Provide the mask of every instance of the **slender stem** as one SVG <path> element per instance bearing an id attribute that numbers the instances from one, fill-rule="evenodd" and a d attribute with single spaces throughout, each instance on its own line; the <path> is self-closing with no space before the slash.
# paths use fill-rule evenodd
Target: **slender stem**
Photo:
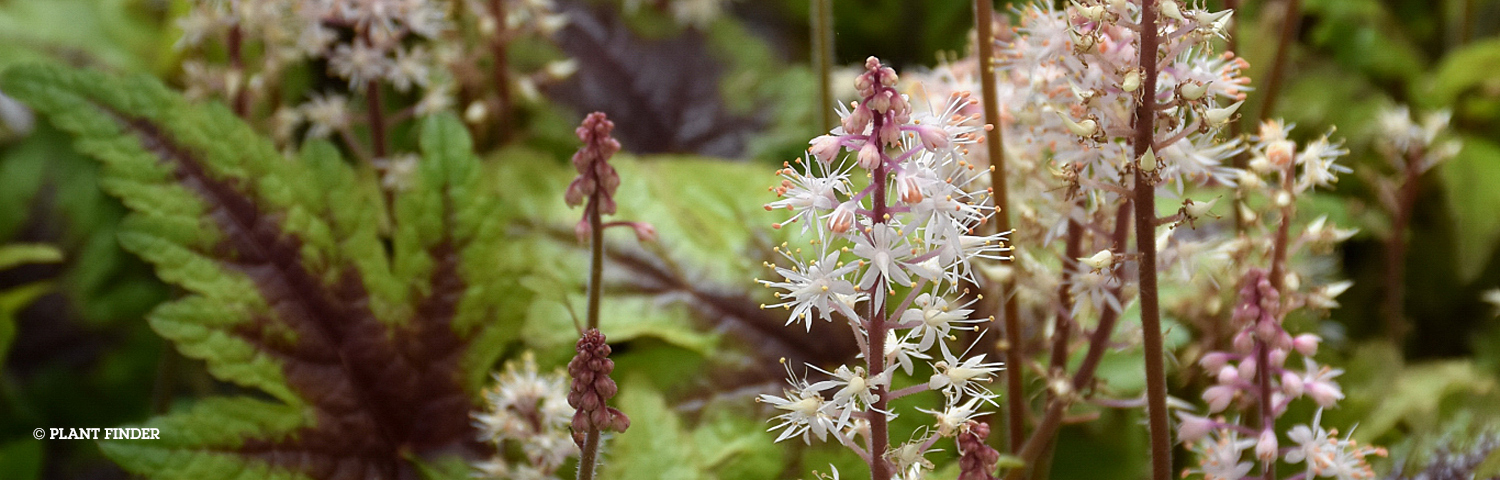
<path id="1" fill-rule="evenodd" d="M 1289 243 L 1289 231 L 1295 198 L 1291 196 L 1287 205 L 1280 208 L 1280 220 L 1274 241 L 1271 264 L 1270 282 L 1276 291 L 1282 292 L 1285 280 L 1285 265 Z M 1295 163 L 1290 161 L 1282 175 L 1282 188 L 1288 195 L 1292 195 L 1292 185 Z M 1286 296 L 1282 295 L 1283 302 Z"/>
<path id="2" fill-rule="evenodd" d="M 1262 120 L 1266 119 L 1274 109 L 1283 80 L 1283 73 L 1287 58 L 1290 53 L 1291 43 L 1295 39 L 1300 20 L 1300 0 L 1286 0 L 1286 8 L 1282 20 L 1282 25 L 1276 51 L 1268 77 L 1267 84 L 1258 117 Z"/>
<path id="3" fill-rule="evenodd" d="M 366 86 L 366 98 L 368 118 L 374 157 L 378 159 L 387 157 L 386 133 L 386 124 L 382 107 L 380 86 L 377 80 L 370 80 Z"/>
<path id="4" fill-rule="evenodd" d="M 1093 383 L 1095 373 L 1105 352 L 1109 349 L 1109 341 L 1121 312 L 1106 306 L 1089 340 L 1089 347 L 1082 362 L 1072 378 L 1072 385 L 1075 392 L 1082 391 Z M 1027 465 L 1032 465 L 1046 451 L 1062 421 L 1065 412 L 1070 402 L 1069 398 L 1059 398 L 1048 405 L 1042 419 L 1016 455 Z M 1111 238 L 1116 248 L 1125 244 L 1131 225 L 1132 203 L 1127 200 L 1120 203 L 1116 213 L 1116 228 Z M 1024 477 L 1025 468 L 1017 468 L 1007 473 L 1006 480 L 1018 480 Z M 1123 289 L 1120 281 L 1110 289 L 1110 295 L 1118 297 Z"/>
<path id="5" fill-rule="evenodd" d="M 869 306 L 869 355 L 865 355 L 870 378 L 879 378 L 885 371 L 884 358 L 887 322 L 883 300 L 886 295 L 883 291 L 871 295 Z M 889 445 L 888 418 L 883 414 L 875 413 L 870 416 L 870 463 L 872 480 L 890 480 L 894 474 L 885 458 Z M 887 205 L 886 190 L 888 173 L 888 162 L 883 159 L 875 170 L 872 181 L 872 202 L 875 215 L 873 220 L 876 225 L 884 224 Z M 887 411 L 891 395 L 887 386 L 878 386 L 875 391 L 877 400 L 871 410 Z M 883 146 L 879 134 L 885 120 L 885 114 L 874 115 L 872 131 L 867 141 Z M 875 283 L 874 288 L 887 289 L 883 274 Z"/>
<path id="6" fill-rule="evenodd" d="M 1244 225 L 1244 219 L 1240 208 L 1244 200 L 1236 188 L 1232 201 L 1232 216 L 1236 233 L 1243 233 Z M 1230 30 L 1226 43 L 1227 51 L 1239 55 L 1238 41 L 1240 21 L 1231 21 L 1229 26 Z M 1248 161 L 1246 152 L 1242 150 L 1232 158 L 1232 166 L 1237 169 L 1245 169 Z M 1243 134 L 1244 128 L 1242 121 L 1233 121 L 1230 126 L 1231 137 L 1238 139 Z M 1244 18 L 1243 13 L 1239 11 L 1240 7 L 1240 0 L 1226 0 L 1225 7 L 1234 11 L 1234 15 Z M 1209 340 L 1213 342 L 1218 342 L 1216 333 L 1217 325 L 1211 325 L 1210 328 L 1216 330 L 1211 333 Z"/>
<path id="7" fill-rule="evenodd" d="M 585 435 L 585 441 L 580 454 L 579 465 L 576 480 L 593 480 L 595 476 L 601 434 L 598 429 L 590 428 Z"/>
<path id="8" fill-rule="evenodd" d="M 599 206 L 601 193 L 596 192 L 586 205 L 588 220 L 590 227 L 590 273 L 588 287 L 588 299 L 586 315 L 587 330 L 597 329 L 599 325 L 599 315 L 602 292 L 603 262 L 603 223 Z M 590 480 L 594 477 L 600 440 L 600 431 L 592 425 L 585 434 L 585 440 L 580 456 L 577 480 Z"/>
<path id="9" fill-rule="evenodd" d="M 1140 256 L 1138 266 L 1138 284 L 1145 357 L 1149 426 L 1151 441 L 1153 480 L 1168 480 L 1172 477 L 1171 440 L 1166 403 L 1167 389 L 1164 367 L 1163 335 L 1161 330 L 1156 266 L 1157 256 L 1155 241 L 1155 187 L 1152 175 L 1137 168 L 1134 172 L 1136 245 Z M 1154 97 L 1157 90 L 1157 60 L 1158 51 L 1157 0 L 1141 0 L 1140 67 L 1143 71 L 1143 80 L 1136 108 L 1134 150 L 1136 158 L 1142 157 L 1153 143 L 1155 122 Z"/>
<path id="10" fill-rule="evenodd" d="M 986 132 L 985 140 L 991 167 L 991 186 L 993 190 L 997 233 L 1011 230 L 1008 206 L 1007 171 L 1005 163 L 1002 118 L 1000 114 L 996 82 L 994 57 L 993 6 L 992 0 L 975 0 L 976 10 L 977 49 L 980 60 L 981 92 L 983 96 L 985 120 L 990 127 Z M 1003 303 L 1003 316 L 1006 341 L 1007 422 L 1009 443 L 1012 452 L 1018 451 L 1025 437 L 1025 424 L 1028 414 L 1024 394 L 1024 367 L 1025 355 L 1017 306 L 1010 294 L 1014 285 L 1009 281 L 1000 282 L 997 298 Z"/>
<path id="11" fill-rule="evenodd" d="M 506 24 L 503 0 L 490 0 L 489 6 L 496 25 L 501 26 L 494 36 L 490 45 L 493 59 L 492 70 L 492 80 L 496 91 L 498 104 L 495 110 L 496 125 L 500 143 L 504 143 L 509 135 L 510 110 L 512 102 L 509 82 L 507 46 L 507 32 L 502 26 Z"/>
<path id="12" fill-rule="evenodd" d="M 1257 337 L 1255 344 L 1257 359 L 1257 391 L 1259 395 L 1258 401 L 1262 432 L 1274 430 L 1273 392 L 1271 382 L 1271 367 L 1269 359 L 1270 346 Z M 1270 479 L 1276 478 L 1276 460 L 1263 463 L 1263 478 Z"/>
<path id="13" fill-rule="evenodd" d="M 1053 339 L 1047 374 L 1049 384 L 1055 376 L 1060 376 L 1065 373 L 1068 351 L 1074 321 L 1072 314 L 1074 299 L 1071 293 L 1072 280 L 1077 263 L 1077 258 L 1082 256 L 1083 225 L 1069 211 L 1062 276 L 1057 288 L 1058 304 L 1054 326 Z M 1047 438 L 1047 444 L 1045 449 L 1032 466 L 1034 478 L 1047 478 L 1055 449 L 1055 438 Z M 1056 393 L 1053 389 L 1047 388 L 1046 404 L 1050 405 L 1059 402 Z M 1076 208 L 1083 199 L 1078 199 L 1069 203 L 1068 209 Z"/>
<path id="14" fill-rule="evenodd" d="M 833 103 L 831 80 L 832 58 L 834 54 L 834 41 L 832 21 L 832 0 L 811 0 L 811 31 L 812 57 L 817 66 L 819 92 L 817 109 L 820 113 L 820 125 L 823 132 L 831 131 L 836 123 L 831 107 Z"/>
<path id="15" fill-rule="evenodd" d="M 239 118 L 246 119 L 248 114 L 248 80 L 245 76 L 245 70 L 243 66 L 243 55 L 242 51 L 243 33 L 239 23 L 235 23 L 229 31 L 227 43 L 230 66 L 238 80 L 232 101 L 232 109 Z"/>
<path id="16" fill-rule="evenodd" d="M 1404 338 L 1409 328 L 1404 316 L 1405 264 L 1407 244 L 1405 238 L 1418 192 L 1421 174 L 1419 156 L 1410 156 L 1405 164 L 1403 175 L 1403 183 L 1400 189 L 1390 237 L 1387 241 L 1387 248 L 1385 286 L 1386 292 L 1384 310 L 1387 336 L 1398 348 L 1404 344 Z"/>
<path id="17" fill-rule="evenodd" d="M 587 295 L 588 294 L 586 319 L 587 329 L 597 329 L 599 325 L 599 314 L 602 292 L 603 260 L 603 233 L 602 220 L 597 198 L 590 201 L 587 208 L 588 219 L 590 226 L 590 272 Z"/>

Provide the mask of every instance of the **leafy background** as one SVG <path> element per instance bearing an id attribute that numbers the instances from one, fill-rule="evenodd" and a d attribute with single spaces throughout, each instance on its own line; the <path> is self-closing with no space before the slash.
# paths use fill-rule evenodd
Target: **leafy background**
<path id="1" fill-rule="evenodd" d="M 828 364 L 848 358 L 854 347 L 837 335 L 804 335 L 755 307 L 765 296 L 751 282 L 780 239 L 760 210 L 773 167 L 799 154 L 816 130 L 815 76 L 809 67 L 806 0 L 730 2 L 729 14 L 702 28 L 680 27 L 652 7 L 624 14 L 615 2 L 559 2 L 574 20 L 557 47 L 581 63 L 571 81 L 548 88 L 540 105 L 528 111 L 521 140 L 471 157 L 473 184 L 464 199 L 489 202 L 486 239 L 505 294 L 494 297 L 495 321 L 514 334 L 490 338 L 493 360 L 533 349 L 545 367 L 564 364 L 574 338 L 570 311 L 581 311 L 585 255 L 570 233 L 575 215 L 560 200 L 571 171 L 572 127 L 586 111 L 604 110 L 617 120 L 623 144 L 620 216 L 653 222 L 662 240 L 642 245 L 623 232 L 612 232 L 604 327 L 616 344 L 621 408 L 632 415 L 634 427 L 611 443 L 609 478 L 789 478 L 834 463 L 851 478 L 860 470 L 837 450 L 772 444 L 748 392 L 780 381 L 779 357 Z M 1404 345 L 1391 345 L 1379 333 L 1383 240 L 1391 229 L 1369 184 L 1352 176 L 1311 208 L 1362 230 L 1340 250 L 1342 275 L 1357 282 L 1322 328 L 1345 374 L 1346 405 L 1325 415 L 1335 424 L 1358 424 L 1357 437 L 1393 447 L 1393 459 L 1419 461 L 1435 444 L 1461 444 L 1500 423 L 1500 320 L 1480 296 L 1500 281 L 1500 88 L 1500 1 L 1306 0 L 1277 113 L 1313 133 L 1337 126 L 1356 168 L 1377 169 L 1375 112 L 1399 102 L 1420 110 L 1450 108 L 1464 148 L 1458 156 L 1424 177 L 1409 236 L 1406 310 L 1415 327 Z M 277 396 L 214 372 L 215 363 L 174 349 L 147 317 L 161 304 L 204 292 L 130 251 L 132 224 L 98 149 L 75 121 L 41 114 L 29 135 L 0 130 L 0 404 L 0 479 L 128 477 L 106 454 L 114 447 L 83 441 L 33 441 L 29 432 L 36 427 L 106 427 L 211 414 L 228 397 L 260 402 Z M 182 85 L 173 16 L 186 8 L 185 0 L 0 0 L 0 69 L 30 62 L 102 71 L 100 83 L 155 77 L 170 87 Z M 835 1 L 838 64 L 851 65 L 872 54 L 906 69 L 932 65 L 939 55 L 963 54 L 970 17 L 967 1 Z M 1063 429 L 1054 478 L 1137 478 L 1144 469 L 1138 412 L 1104 411 L 1098 420 Z M 1281 2 L 1248 1 L 1238 17 L 1252 78 L 1264 77 L 1281 23 Z M 1129 390 L 1139 357 L 1127 350 L 1109 358 L 1100 372 L 1113 386 Z M 156 101 L 192 115 L 215 115 L 211 106 L 179 105 L 165 95 Z M 1190 399 L 1201 385 L 1178 377 L 1173 394 Z M 394 140 L 415 148 L 427 133 L 415 130 Z M 361 177 L 345 179 L 351 185 L 373 185 Z M 330 155 L 310 146 L 303 156 Z M 0 91 L 15 92 L 9 76 Z"/>

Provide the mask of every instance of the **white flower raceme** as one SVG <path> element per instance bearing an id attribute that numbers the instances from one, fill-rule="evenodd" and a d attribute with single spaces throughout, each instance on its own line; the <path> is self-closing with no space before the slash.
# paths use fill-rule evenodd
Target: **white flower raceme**
<path id="1" fill-rule="evenodd" d="M 945 394 L 938 428 L 949 433 L 978 414 L 976 405 L 995 398 L 984 386 L 1001 367 L 978 356 L 953 355 L 947 345 L 955 331 L 974 330 L 983 320 L 971 318 L 973 298 L 962 304 L 941 296 L 956 292 L 963 281 L 978 283 L 977 264 L 1009 258 L 1006 233 L 981 232 L 994 209 L 982 179 L 989 172 L 970 161 L 968 145 L 977 143 L 984 126 L 975 124 L 974 101 L 968 93 L 952 93 L 944 104 L 918 113 L 908 97 L 896 91 L 896 73 L 872 58 L 854 84 L 862 99 L 839 107 L 841 126 L 810 141 L 808 156 L 783 165 L 780 184 L 770 189 L 780 198 L 765 205 L 770 212 L 789 212 L 790 217 L 773 228 L 801 222 L 801 229 L 788 229 L 801 236 L 776 248 L 787 260 L 772 267 L 785 281 L 759 281 L 776 291 L 779 303 L 764 305 L 789 310 L 788 324 L 820 318 L 832 320 L 835 311 L 857 337 L 866 366 L 811 367 L 827 379 L 810 381 L 795 378 L 782 396 L 762 395 L 760 400 L 775 407 L 779 441 L 798 436 L 823 440 L 830 435 L 874 461 L 885 462 L 903 478 L 919 478 L 933 466 L 922 457 L 933 449 L 930 436 L 890 449 L 884 457 L 870 455 L 850 440 L 858 436 L 889 446 L 889 438 L 871 438 L 887 429 L 875 427 L 897 416 L 887 405 L 890 399 L 928 389 L 944 390 Z M 939 374 L 925 381 L 913 378 L 916 360 L 931 360 L 940 349 L 943 360 L 935 364 Z"/>
<path id="2" fill-rule="evenodd" d="M 478 471 L 487 478 L 549 478 L 569 458 L 579 453 L 568 429 L 575 411 L 567 402 L 568 387 L 565 372 L 539 373 L 531 352 L 525 352 L 519 362 L 508 362 L 502 373 L 494 375 L 495 385 L 484 393 L 485 409 L 473 415 L 475 425 L 479 431 L 479 440 L 491 443 L 503 453 L 507 444 L 518 447 L 524 455 L 524 462 L 509 461 L 502 455 L 476 463 Z"/>

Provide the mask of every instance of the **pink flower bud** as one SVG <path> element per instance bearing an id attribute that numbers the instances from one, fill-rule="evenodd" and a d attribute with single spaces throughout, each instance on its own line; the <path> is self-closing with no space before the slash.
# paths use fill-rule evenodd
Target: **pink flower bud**
<path id="1" fill-rule="evenodd" d="M 1218 385 L 1206 389 L 1201 397 L 1209 404 L 1209 412 L 1212 413 L 1222 411 L 1227 408 L 1234 397 L 1236 391 L 1235 387 L 1223 385 Z"/>
<path id="2" fill-rule="evenodd" d="M 879 148 L 875 142 L 867 142 L 860 150 L 857 159 L 859 167 L 871 170 L 875 170 L 882 164 L 882 156 Z"/>
<path id="3" fill-rule="evenodd" d="M 587 243 L 591 233 L 591 227 L 588 221 L 587 217 L 586 217 L 575 224 L 575 235 L 580 243 Z"/>
<path id="4" fill-rule="evenodd" d="M 1241 378 L 1248 379 L 1252 379 L 1256 378 L 1258 364 L 1254 358 L 1246 358 L 1239 363 L 1238 368 L 1238 373 Z"/>
<path id="5" fill-rule="evenodd" d="M 1233 385 L 1241 378 L 1236 368 L 1228 365 L 1224 365 L 1220 369 L 1217 375 L 1217 381 L 1223 385 Z"/>
<path id="6" fill-rule="evenodd" d="M 894 146 L 901 140 L 901 132 L 898 124 L 894 122 L 886 122 L 883 125 L 879 133 L 882 144 Z"/>
<path id="7" fill-rule="evenodd" d="M 1299 335 L 1293 339 L 1293 347 L 1302 355 L 1310 357 L 1315 355 L 1321 339 L 1317 335 L 1308 333 Z"/>
<path id="8" fill-rule="evenodd" d="M 1254 343 L 1250 333 L 1248 330 L 1242 330 L 1233 338 L 1232 345 L 1236 352 L 1247 356 L 1253 349 Z"/>
<path id="9" fill-rule="evenodd" d="M 828 225 L 831 231 L 835 233 L 841 234 L 847 231 L 854 226 L 855 220 L 855 208 L 856 204 L 853 202 L 843 202 L 832 213 L 828 215 Z"/>
<path id="10" fill-rule="evenodd" d="M 894 93 L 888 89 L 877 93 L 869 99 L 868 106 L 873 112 L 883 114 L 887 112 L 891 106 L 891 97 Z"/>
<path id="11" fill-rule="evenodd" d="M 1263 431 L 1256 445 L 1255 450 L 1257 458 L 1263 462 L 1272 462 L 1278 455 L 1278 442 L 1276 434 L 1273 430 L 1268 429 Z"/>
<path id="12" fill-rule="evenodd" d="M 918 125 L 916 128 L 920 139 L 926 149 L 936 152 L 949 147 L 949 139 L 946 131 L 939 127 L 927 125 Z"/>
<path id="13" fill-rule="evenodd" d="M 1292 161 L 1295 148 L 1294 144 L 1287 140 L 1279 140 L 1273 142 L 1266 147 L 1266 158 L 1274 165 L 1280 167 L 1284 167 Z"/>
<path id="14" fill-rule="evenodd" d="M 1285 371 L 1282 375 L 1282 389 L 1288 396 L 1293 398 L 1300 397 L 1304 391 L 1304 385 L 1301 377 L 1294 373 Z"/>
<path id="15" fill-rule="evenodd" d="M 841 124 L 845 134 L 862 134 L 872 119 L 872 114 L 868 108 L 861 104 L 856 106 L 853 111 L 844 116 L 841 120 Z"/>
<path id="16" fill-rule="evenodd" d="M 1309 396 L 1322 407 L 1331 407 L 1339 400 L 1345 397 L 1337 386 L 1326 382 L 1314 381 L 1308 381 L 1305 379 L 1305 393 Z"/>
<path id="17" fill-rule="evenodd" d="M 917 178 L 911 175 L 906 172 L 902 172 L 896 176 L 896 187 L 898 195 L 901 201 L 907 204 L 915 204 L 921 202 L 924 198 Z"/>
<path id="18" fill-rule="evenodd" d="M 1180 420 L 1178 435 L 1181 442 L 1188 443 L 1195 442 L 1205 437 L 1217 424 L 1208 418 L 1195 416 L 1181 412 L 1176 412 Z"/>
<path id="19" fill-rule="evenodd" d="M 654 242 L 657 238 L 657 232 L 652 224 L 645 222 L 630 222 L 633 228 L 639 242 L 645 243 L 648 242 Z"/>
<path id="20" fill-rule="evenodd" d="M 840 142 L 839 138 L 831 135 L 822 135 L 814 139 L 811 143 L 809 151 L 820 163 L 828 164 L 836 156 L 840 148 Z"/>
<path id="21" fill-rule="evenodd" d="M 1212 352 L 1205 355 L 1199 360 L 1199 364 L 1208 371 L 1214 371 L 1219 369 L 1227 363 L 1231 358 L 1230 354 L 1221 352 Z"/>
<path id="22" fill-rule="evenodd" d="M 1268 361 L 1272 368 L 1279 369 L 1284 367 L 1285 361 L 1288 355 L 1288 351 L 1281 348 L 1276 348 L 1268 352 Z"/>
<path id="23" fill-rule="evenodd" d="M 1267 318 L 1262 318 L 1256 325 L 1255 333 L 1257 339 L 1267 343 L 1274 343 L 1281 333 L 1281 328 L 1275 321 Z"/>

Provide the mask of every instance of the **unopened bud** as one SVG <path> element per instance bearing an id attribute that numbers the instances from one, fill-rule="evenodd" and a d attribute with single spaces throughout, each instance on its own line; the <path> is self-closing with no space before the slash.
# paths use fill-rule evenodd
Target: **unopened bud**
<path id="1" fill-rule="evenodd" d="M 1210 109 L 1206 112 L 1207 121 L 1210 125 L 1217 126 L 1222 125 L 1228 122 L 1239 108 L 1245 102 L 1242 100 L 1226 107 Z"/>
<path id="2" fill-rule="evenodd" d="M 1158 5 L 1163 16 L 1176 20 L 1185 21 L 1186 19 L 1183 15 L 1176 0 L 1160 0 Z"/>
<path id="3" fill-rule="evenodd" d="M 1142 74 L 1139 68 L 1131 68 L 1125 75 L 1121 85 L 1122 89 L 1126 92 L 1133 92 L 1140 87 L 1142 80 Z"/>
<path id="4" fill-rule="evenodd" d="M 867 141 L 864 146 L 860 149 L 857 160 L 860 167 L 870 170 L 875 170 L 881 165 L 882 161 L 880 150 L 876 143 Z"/>
<path id="5" fill-rule="evenodd" d="M 1152 148 L 1148 147 L 1146 151 L 1142 156 L 1140 160 L 1140 169 L 1145 172 L 1152 172 L 1156 170 L 1158 166 L 1157 158 Z"/>
<path id="6" fill-rule="evenodd" d="M 1195 442 L 1205 437 L 1215 426 L 1215 422 L 1207 418 L 1179 412 L 1177 414 L 1181 421 L 1179 425 L 1179 441 L 1186 443 Z"/>
<path id="7" fill-rule="evenodd" d="M 839 138 L 831 135 L 822 135 L 814 139 L 811 143 L 809 150 L 813 157 L 822 163 L 827 164 L 836 156 L 841 146 Z"/>
<path id="8" fill-rule="evenodd" d="M 1107 249 L 1098 252 L 1092 256 L 1078 259 L 1080 263 L 1095 270 L 1099 270 L 1107 268 L 1111 266 L 1115 256 Z"/>
<path id="9" fill-rule="evenodd" d="M 1197 219 L 1209 214 L 1211 209 L 1217 201 L 1219 197 L 1216 197 L 1206 202 L 1193 202 L 1185 206 L 1187 217 Z"/>
<path id="10" fill-rule="evenodd" d="M 1318 349 L 1320 339 L 1317 335 L 1311 334 L 1301 334 L 1293 339 L 1293 347 L 1302 355 L 1310 357 L 1315 355 Z"/>
<path id="11" fill-rule="evenodd" d="M 853 202 L 845 202 L 836 207 L 834 211 L 828 216 L 828 225 L 830 230 L 834 233 L 841 234 L 847 231 L 854 226 L 856 219 L 854 209 L 857 204 Z"/>
<path id="12" fill-rule="evenodd" d="M 1097 123 L 1091 119 L 1085 119 L 1079 122 L 1075 122 L 1065 114 L 1058 110 L 1057 114 L 1062 120 L 1066 128 L 1075 135 L 1083 137 L 1093 137 L 1097 132 Z"/>
<path id="13" fill-rule="evenodd" d="M 1259 439 L 1256 444 L 1255 451 L 1257 458 L 1263 462 L 1270 462 L 1275 460 L 1278 455 L 1278 441 L 1275 433 L 1272 429 L 1267 429 L 1262 432 Z"/>
<path id="14" fill-rule="evenodd" d="M 1180 84 L 1179 89 L 1179 93 L 1184 100 L 1193 101 L 1199 100 L 1205 96 L 1209 88 L 1207 84 L 1194 81 L 1191 81 Z"/>

